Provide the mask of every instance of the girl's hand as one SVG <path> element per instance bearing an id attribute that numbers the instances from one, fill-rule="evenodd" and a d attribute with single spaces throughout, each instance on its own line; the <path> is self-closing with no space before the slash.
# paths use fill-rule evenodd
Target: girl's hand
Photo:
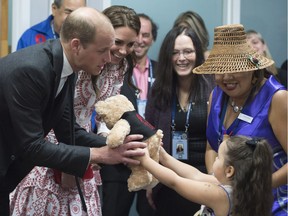
<path id="1" fill-rule="evenodd" d="M 165 161 L 167 152 L 165 150 L 161 145 L 159 153 L 159 162 L 161 162 Z"/>
<path id="2" fill-rule="evenodd" d="M 139 163 L 142 163 L 145 158 L 149 158 L 150 157 L 148 149 L 148 147 L 142 149 L 144 153 L 144 155 L 142 156 L 138 156 L 133 158 L 135 159 L 141 162 Z"/>

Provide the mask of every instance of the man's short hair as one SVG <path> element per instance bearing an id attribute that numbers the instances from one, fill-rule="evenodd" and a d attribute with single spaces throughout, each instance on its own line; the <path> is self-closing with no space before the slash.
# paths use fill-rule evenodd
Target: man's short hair
<path id="1" fill-rule="evenodd" d="M 151 18 L 147 15 L 143 13 L 138 13 L 140 14 L 137 14 L 139 18 L 143 18 L 150 21 L 152 26 L 152 36 L 154 41 L 156 41 L 158 33 L 158 27 L 156 23 L 151 19 L 153 18 Z"/>

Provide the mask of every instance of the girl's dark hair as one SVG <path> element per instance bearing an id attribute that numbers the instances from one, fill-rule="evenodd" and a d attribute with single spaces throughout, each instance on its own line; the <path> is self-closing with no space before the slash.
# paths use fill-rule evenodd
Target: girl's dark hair
<path id="1" fill-rule="evenodd" d="M 183 34 L 191 38 L 195 48 L 196 56 L 196 60 L 195 67 L 201 65 L 204 61 L 204 57 L 200 41 L 196 33 L 190 28 L 182 26 L 178 26 L 171 29 L 167 34 L 162 43 L 159 54 L 158 60 L 158 64 L 156 73 L 156 77 L 151 93 L 154 99 L 156 97 L 155 103 L 158 108 L 164 110 L 171 105 L 177 84 L 177 76 L 172 63 L 174 47 L 176 38 L 180 35 Z M 190 88 L 190 100 L 198 101 L 202 98 L 207 98 L 214 86 L 212 83 L 212 76 L 208 75 L 209 76 L 193 74 L 191 70 L 192 82 Z"/>
<path id="2" fill-rule="evenodd" d="M 226 141 L 227 145 L 227 153 L 225 159 L 225 166 L 234 166 L 234 174 L 231 179 L 233 190 L 232 201 L 233 205 L 232 210 L 232 215 L 235 216 L 252 215 L 271 216 L 273 199 L 272 188 L 272 152 L 268 142 L 264 139 L 255 138 L 251 138 L 243 136 L 235 136 L 230 138 Z"/>

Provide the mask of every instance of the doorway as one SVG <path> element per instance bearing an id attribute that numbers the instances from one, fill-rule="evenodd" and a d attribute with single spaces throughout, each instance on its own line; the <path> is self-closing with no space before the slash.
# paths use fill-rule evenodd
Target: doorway
<path id="1" fill-rule="evenodd" d="M 0 57 L 6 56 L 9 52 L 8 39 L 8 0 L 0 0 L 1 4 L 0 11 L 0 21 L 1 25 L 0 42 Z"/>

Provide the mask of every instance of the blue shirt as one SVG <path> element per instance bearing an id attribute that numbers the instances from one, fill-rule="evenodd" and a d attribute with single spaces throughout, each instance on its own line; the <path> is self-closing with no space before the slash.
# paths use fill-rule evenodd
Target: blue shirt
<path id="1" fill-rule="evenodd" d="M 44 42 L 49 39 L 52 39 L 57 38 L 60 36 L 56 33 L 53 33 L 53 31 L 51 27 L 51 22 L 54 18 L 51 14 L 47 19 L 33 26 L 25 31 L 20 38 L 17 45 L 17 50 L 36 44 L 43 42 Z"/>

